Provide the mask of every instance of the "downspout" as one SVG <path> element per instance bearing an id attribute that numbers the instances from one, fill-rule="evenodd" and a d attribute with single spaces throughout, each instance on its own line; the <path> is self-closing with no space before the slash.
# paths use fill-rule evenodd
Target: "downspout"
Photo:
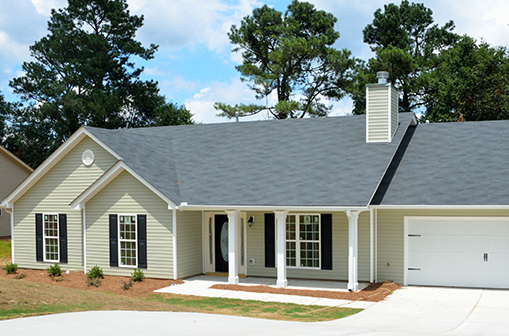
<path id="1" fill-rule="evenodd" d="M 87 254 L 86 235 L 86 209 L 84 204 L 83 207 L 81 211 L 82 213 L 83 233 L 83 270 L 86 275 L 87 272 Z"/>
<path id="2" fill-rule="evenodd" d="M 11 236 L 11 261 L 14 265 L 15 262 L 14 245 L 15 244 L 14 239 L 14 204 L 12 204 L 12 208 L 11 209 L 7 208 L 5 208 L 6 212 L 10 214 L 10 218 Z"/>
<path id="3" fill-rule="evenodd" d="M 176 208 L 172 208 L 172 220 L 173 228 L 172 226 L 173 232 L 173 279 L 175 280 L 178 278 L 177 273 L 177 219 Z"/>
<path id="4" fill-rule="evenodd" d="M 370 283 L 374 283 L 374 210 L 372 207 L 370 210 Z"/>

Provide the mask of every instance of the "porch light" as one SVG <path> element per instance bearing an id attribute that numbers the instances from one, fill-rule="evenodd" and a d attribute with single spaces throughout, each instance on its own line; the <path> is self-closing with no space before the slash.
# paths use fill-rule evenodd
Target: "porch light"
<path id="1" fill-rule="evenodd" d="M 247 222 L 250 228 L 253 224 L 255 219 L 254 220 L 254 216 L 250 216 L 248 220 L 247 221 Z"/>

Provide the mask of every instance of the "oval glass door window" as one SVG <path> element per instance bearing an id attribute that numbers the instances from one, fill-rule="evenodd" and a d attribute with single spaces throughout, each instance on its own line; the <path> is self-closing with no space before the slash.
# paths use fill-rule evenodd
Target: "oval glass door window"
<path id="1" fill-rule="evenodd" d="M 228 261 L 228 222 L 224 222 L 224 223 L 221 230 L 220 240 L 221 252 L 223 258 L 227 263 Z"/>

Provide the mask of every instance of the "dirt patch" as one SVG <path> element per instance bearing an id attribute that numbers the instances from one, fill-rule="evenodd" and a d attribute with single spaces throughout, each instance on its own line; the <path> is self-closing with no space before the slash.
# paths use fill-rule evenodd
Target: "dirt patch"
<path id="1" fill-rule="evenodd" d="M 180 279 L 176 280 L 170 280 L 147 278 L 140 282 L 135 284 L 127 290 L 122 289 L 124 282 L 129 283 L 129 277 L 119 276 L 113 276 L 105 275 L 104 279 L 100 279 L 101 283 L 98 287 L 87 285 L 87 276 L 81 271 L 70 272 L 70 274 L 62 273 L 62 276 L 54 279 L 48 276 L 46 270 L 18 269 L 17 274 L 7 275 L 5 271 L 0 271 L 0 278 L 13 279 L 16 275 L 25 274 L 24 278 L 16 281 L 25 282 L 31 282 L 54 285 L 62 287 L 74 288 L 91 292 L 103 292 L 112 293 L 128 297 L 143 297 L 151 294 L 154 290 L 170 286 L 173 284 L 180 284 L 184 282 Z"/>
<path id="2" fill-rule="evenodd" d="M 338 299 L 356 301 L 365 301 L 378 302 L 384 300 L 387 296 L 391 294 L 396 290 L 401 288 L 401 286 L 393 282 L 385 281 L 382 283 L 376 283 L 372 284 L 360 291 L 356 292 L 343 292 L 319 290 L 306 290 L 282 288 L 276 288 L 265 285 L 253 286 L 216 284 L 209 288 L 240 291 L 263 293 L 280 294 L 303 296 L 323 298 Z"/>

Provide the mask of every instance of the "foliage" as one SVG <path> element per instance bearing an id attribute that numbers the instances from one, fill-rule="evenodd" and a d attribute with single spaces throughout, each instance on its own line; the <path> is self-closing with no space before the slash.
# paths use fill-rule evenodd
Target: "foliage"
<path id="1" fill-rule="evenodd" d="M 457 45 L 452 48 L 441 53 L 438 67 L 429 74 L 429 90 L 426 100 L 426 111 L 421 119 L 433 122 L 444 121 L 471 121 L 509 119 L 509 50 L 505 47 L 492 47 L 484 42 L 478 43 L 473 39 L 464 35 Z"/>
<path id="2" fill-rule="evenodd" d="M 131 279 L 128 280 L 130 281 L 121 281 L 122 284 L 121 287 L 123 290 L 130 290 L 128 289 L 132 288 L 133 284 L 133 280 Z"/>
<path id="3" fill-rule="evenodd" d="M 46 269 L 49 276 L 55 278 L 53 277 L 61 276 L 62 272 L 62 271 L 61 267 L 57 264 L 53 264 L 55 265 L 48 266 L 50 267 Z"/>
<path id="4" fill-rule="evenodd" d="M 24 279 L 26 276 L 26 274 L 22 273 L 20 274 L 19 274 L 13 277 L 13 279 L 18 280 Z"/>
<path id="5" fill-rule="evenodd" d="M 101 280 L 98 278 L 87 278 L 87 282 L 86 282 L 88 287 L 93 287 L 91 286 L 99 287 L 101 284 Z"/>
<path id="6" fill-rule="evenodd" d="M 95 265 L 86 273 L 88 279 L 100 279 L 104 278 L 103 270 L 99 266 Z"/>
<path id="7" fill-rule="evenodd" d="M 255 114 L 263 110 L 269 111 L 274 118 L 280 119 L 310 116 L 326 116 L 331 107 L 322 102 L 323 98 L 340 99 L 346 94 L 346 89 L 354 77 L 353 69 L 358 60 L 352 58 L 349 50 L 336 50 L 332 46 L 340 36 L 333 28 L 337 20 L 332 14 L 318 10 L 310 3 L 293 0 L 284 14 L 266 5 L 253 11 L 252 15 L 244 18 L 239 27 L 233 25 L 228 35 L 231 43 L 235 46 L 233 52 L 242 52 L 243 63 L 235 68 L 241 73 L 241 79 L 249 83 L 249 87 L 256 93 L 256 99 L 268 101 L 272 93 L 276 94 L 277 103 L 273 105 L 240 104 L 232 106 L 217 102 L 214 107 L 221 111 L 218 116 L 233 118 L 237 112 L 240 117 Z"/>
<path id="8" fill-rule="evenodd" d="M 424 104 L 421 98 L 427 85 L 427 74 L 436 66 L 437 56 L 440 52 L 455 44 L 459 36 L 452 32 L 455 24 L 451 20 L 441 27 L 433 22 L 432 10 L 421 4 L 410 3 L 405 0 L 399 6 L 391 3 L 384 6 L 384 11 L 377 9 L 374 14 L 374 21 L 363 29 L 364 42 L 370 44 L 372 50 L 376 52 L 376 57 L 369 60 L 369 67 L 371 74 L 380 71 L 389 71 L 391 80 L 402 93 L 399 106 L 401 112 L 408 112 Z"/>
<path id="9" fill-rule="evenodd" d="M 6 121 L 7 117 L 10 111 L 9 105 L 6 101 L 5 103 L 4 97 L 0 90 L 0 144 L 1 144 L 6 132 L 6 126 L 7 128 Z"/>
<path id="10" fill-rule="evenodd" d="M 135 283 L 141 282 L 145 277 L 144 272 L 140 269 L 136 269 L 131 275 L 130 280 Z"/>
<path id="11" fill-rule="evenodd" d="M 113 129 L 119 128 L 187 123 L 191 123 L 191 114 L 184 108 L 168 103 L 159 93 L 157 82 L 140 80 L 144 68 L 135 66 L 134 59 L 151 60 L 157 49 L 156 44 L 145 47 L 135 39 L 136 32 L 143 24 L 143 16 L 129 15 L 127 0 L 68 0 L 68 7 L 52 11 L 48 26 L 49 33 L 30 47 L 31 55 L 36 61 L 22 63 L 25 75 L 11 80 L 10 85 L 26 104 L 14 117 L 12 131 L 9 136 L 14 137 L 8 143 L 12 151 L 35 167 L 39 164 L 56 148 L 80 127 L 86 125 Z M 41 139 L 44 134 L 48 139 Z"/>
<path id="12" fill-rule="evenodd" d="M 16 274 L 16 273 L 18 269 L 18 265 L 15 263 L 10 262 L 5 265 L 5 270 L 7 274 Z"/>

